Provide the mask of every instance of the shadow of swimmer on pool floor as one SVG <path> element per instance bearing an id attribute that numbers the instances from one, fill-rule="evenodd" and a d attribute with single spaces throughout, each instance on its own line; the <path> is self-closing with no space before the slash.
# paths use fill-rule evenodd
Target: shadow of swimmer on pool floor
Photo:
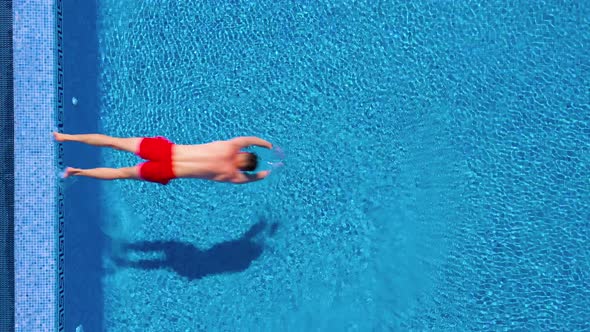
<path id="1" fill-rule="evenodd" d="M 190 280 L 200 279 L 210 275 L 241 272 L 246 270 L 254 260 L 260 257 L 264 249 L 264 230 L 271 236 L 275 233 L 278 227 L 276 223 L 268 225 L 266 220 L 262 219 L 254 225 L 239 239 L 221 242 L 206 250 L 202 250 L 189 243 L 185 243 L 174 241 L 150 241 L 122 244 L 120 253 L 113 258 L 113 262 L 120 267 L 138 268 L 147 270 L 160 269 L 171 269 L 179 275 Z M 154 253 L 163 254 L 158 259 L 131 260 L 126 257 L 133 253 L 145 254 Z"/>

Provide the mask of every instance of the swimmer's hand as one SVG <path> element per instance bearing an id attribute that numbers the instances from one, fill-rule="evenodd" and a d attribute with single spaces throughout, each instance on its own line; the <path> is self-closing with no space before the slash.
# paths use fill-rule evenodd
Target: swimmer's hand
<path id="1" fill-rule="evenodd" d="M 267 177 L 270 173 L 270 171 L 262 171 L 257 173 L 253 174 L 238 172 L 236 174 L 230 182 L 232 182 L 238 184 L 243 184 L 258 181 L 263 179 Z"/>
<path id="2" fill-rule="evenodd" d="M 281 147 L 274 145 L 276 146 L 273 146 L 272 150 L 275 157 L 282 160 L 283 159 L 285 158 L 285 154 Z"/>
<path id="3" fill-rule="evenodd" d="M 231 140 L 231 142 L 235 144 L 240 149 L 245 148 L 251 146 L 257 146 L 266 148 L 271 149 L 273 148 L 272 144 L 269 142 L 260 138 L 251 136 L 252 137 L 238 137 Z"/>
<path id="4" fill-rule="evenodd" d="M 269 164 L 271 167 L 271 171 L 273 171 L 280 168 L 284 166 L 284 163 L 282 162 L 270 162 Z"/>

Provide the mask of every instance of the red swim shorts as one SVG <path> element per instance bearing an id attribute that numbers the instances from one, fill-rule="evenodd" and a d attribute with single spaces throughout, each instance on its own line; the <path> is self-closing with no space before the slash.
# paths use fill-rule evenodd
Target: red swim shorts
<path id="1" fill-rule="evenodd" d="M 140 157 L 149 161 L 139 164 L 139 177 L 147 181 L 159 183 L 165 185 L 172 179 L 176 177 L 173 171 L 172 156 L 172 150 L 174 143 L 163 137 L 160 136 L 156 137 L 143 138 L 140 144 L 137 154 Z"/>

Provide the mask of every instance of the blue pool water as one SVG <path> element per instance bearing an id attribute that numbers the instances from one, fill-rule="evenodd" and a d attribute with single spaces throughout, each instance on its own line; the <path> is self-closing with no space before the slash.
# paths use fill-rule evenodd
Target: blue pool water
<path id="1" fill-rule="evenodd" d="M 100 183 L 100 239 L 109 245 L 102 259 L 101 326 L 107 331 L 198 331 L 202 330 L 287 331 L 487 331 L 590 330 L 590 99 L 589 83 L 590 5 L 585 2 L 425 1 L 410 4 L 376 1 L 281 1 L 274 3 L 239 1 L 126 2 L 103 0 L 98 2 L 98 27 L 100 131 L 115 136 L 164 135 L 179 143 L 197 143 L 255 134 L 283 147 L 287 154 L 285 169 L 268 180 L 245 186 L 177 179 L 167 186 L 132 181 Z M 139 162 L 133 155 L 104 150 L 101 161 L 108 166 L 128 166 Z M 91 183 L 82 179 L 71 187 Z"/>

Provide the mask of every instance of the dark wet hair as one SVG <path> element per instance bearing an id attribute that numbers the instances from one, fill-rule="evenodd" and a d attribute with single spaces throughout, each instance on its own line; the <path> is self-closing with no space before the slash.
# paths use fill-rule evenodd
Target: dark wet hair
<path id="1" fill-rule="evenodd" d="M 254 153 L 252 153 L 248 152 L 246 158 L 246 162 L 243 167 L 240 168 L 240 170 L 245 171 L 253 171 L 257 168 L 258 164 L 258 156 Z"/>

